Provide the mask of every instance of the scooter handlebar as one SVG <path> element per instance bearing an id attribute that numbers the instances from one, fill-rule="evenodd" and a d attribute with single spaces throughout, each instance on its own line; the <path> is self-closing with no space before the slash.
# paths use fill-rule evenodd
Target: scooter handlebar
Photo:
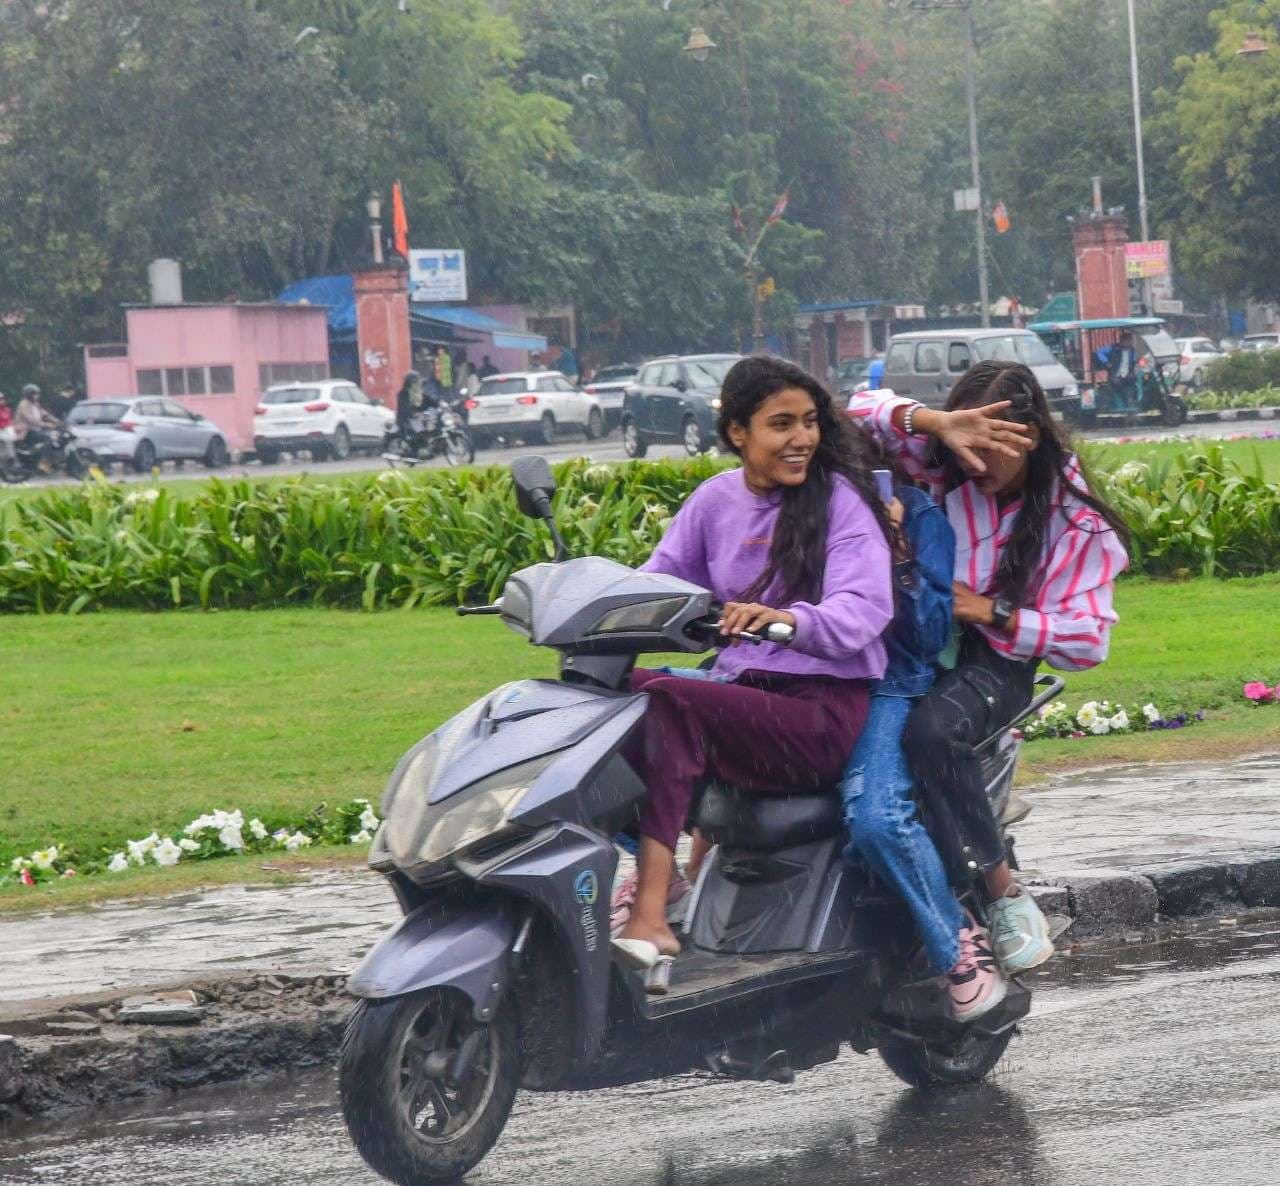
<path id="1" fill-rule="evenodd" d="M 502 600 L 500 597 L 496 602 L 490 605 L 472 606 L 457 606 L 456 611 L 457 616 L 473 616 L 488 615 L 493 616 L 500 615 L 502 611 Z"/>
<path id="2" fill-rule="evenodd" d="M 754 644 L 770 643 L 781 646 L 788 646 L 794 639 L 794 628 L 783 623 L 773 623 L 766 627 L 763 633 L 758 633 L 745 631 L 735 636 L 726 636 L 721 631 L 722 621 L 718 619 L 702 619 L 689 625 L 689 632 L 696 637 L 712 642 L 726 643 L 735 639 Z"/>

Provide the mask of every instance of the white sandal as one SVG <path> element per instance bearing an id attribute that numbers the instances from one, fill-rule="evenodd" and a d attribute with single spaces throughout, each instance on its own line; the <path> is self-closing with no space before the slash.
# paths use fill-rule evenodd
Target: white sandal
<path id="1" fill-rule="evenodd" d="M 664 995 L 669 989 L 671 971 L 675 957 L 661 952 L 657 945 L 647 940 L 619 938 L 611 940 L 611 949 L 625 967 L 643 973 L 645 991 L 652 995 Z"/>

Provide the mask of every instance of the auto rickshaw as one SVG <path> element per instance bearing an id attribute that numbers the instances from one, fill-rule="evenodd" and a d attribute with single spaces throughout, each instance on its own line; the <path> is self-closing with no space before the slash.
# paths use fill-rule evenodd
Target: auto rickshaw
<path id="1" fill-rule="evenodd" d="M 1130 423 L 1149 418 L 1172 428 L 1186 421 L 1187 403 L 1175 390 L 1179 377 L 1181 352 L 1160 318 L 1154 316 L 1033 323 L 1029 328 L 1040 336 L 1059 360 L 1079 379 L 1081 386 L 1081 422 L 1087 426 L 1102 417 L 1119 417 Z M 1125 342 L 1131 343 L 1132 356 L 1124 357 Z"/>

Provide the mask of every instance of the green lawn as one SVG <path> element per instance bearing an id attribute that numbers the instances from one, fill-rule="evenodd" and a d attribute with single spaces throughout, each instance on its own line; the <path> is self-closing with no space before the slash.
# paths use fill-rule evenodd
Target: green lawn
<path id="1" fill-rule="evenodd" d="M 172 831 L 203 811 L 237 807 L 270 823 L 273 815 L 360 795 L 377 800 L 383 780 L 405 748 L 468 702 L 507 679 L 554 674 L 555 656 L 532 648 L 491 619 L 459 620 L 446 610 L 377 613 L 289 609 L 258 612 L 107 613 L 82 617 L 8 617 L 4 622 L 7 694 L 1 712 L 5 761 L 0 769 L 0 861 L 55 841 L 89 855 L 152 830 Z M 1246 580 L 1160 584 L 1142 580 L 1122 582 L 1117 595 L 1122 618 L 1108 665 L 1069 678 L 1070 701 L 1101 698 L 1216 709 L 1210 723 L 1180 732 L 1130 738 L 1033 743 L 1027 750 L 1028 772 L 1119 757 L 1188 757 L 1280 745 L 1280 707 L 1250 708 L 1240 699 L 1240 684 L 1251 677 L 1280 681 L 1280 575 Z"/>

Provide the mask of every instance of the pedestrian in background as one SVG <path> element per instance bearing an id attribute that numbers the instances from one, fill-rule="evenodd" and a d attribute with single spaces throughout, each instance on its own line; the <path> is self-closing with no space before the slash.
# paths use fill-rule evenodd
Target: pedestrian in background
<path id="1" fill-rule="evenodd" d="M 488 378 L 499 373 L 499 368 L 494 365 L 490 357 L 487 354 L 482 357 L 482 363 L 479 369 L 478 374 L 481 380 Z"/>

